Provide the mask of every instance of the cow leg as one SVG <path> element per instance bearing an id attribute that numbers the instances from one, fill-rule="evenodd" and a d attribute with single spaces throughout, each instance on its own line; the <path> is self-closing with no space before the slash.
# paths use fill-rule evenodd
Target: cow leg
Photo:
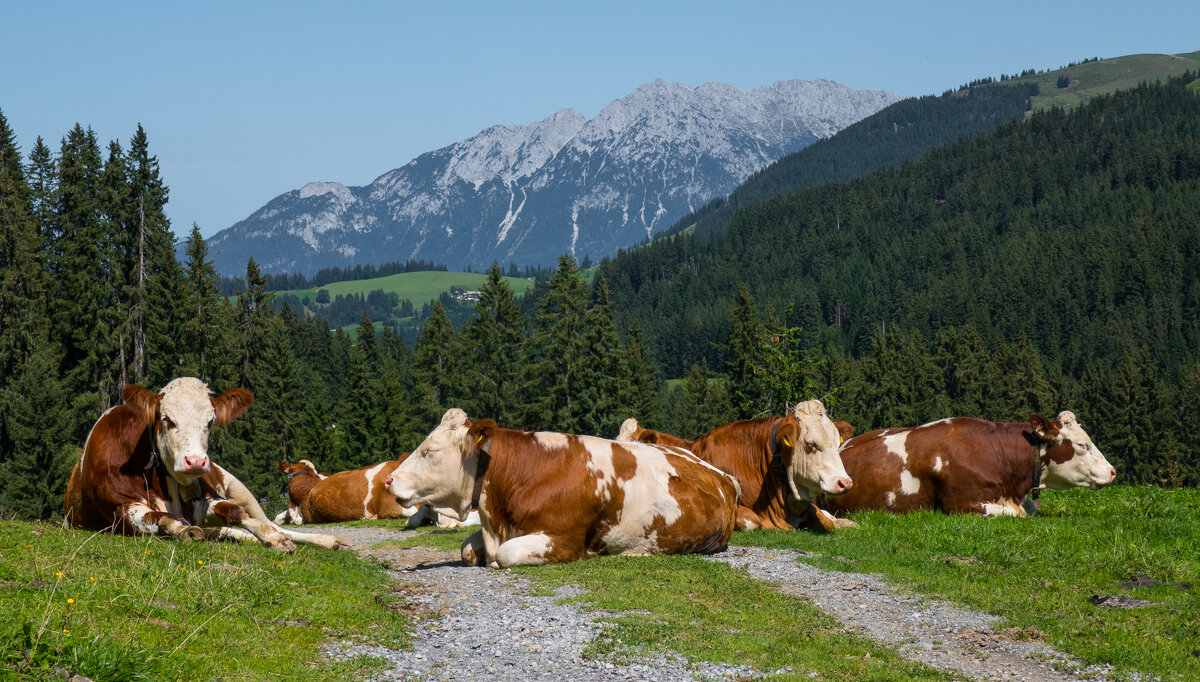
<path id="1" fill-rule="evenodd" d="M 737 512 L 737 530 L 757 530 L 766 526 L 760 516 L 748 507 L 739 506 Z"/>
<path id="2" fill-rule="evenodd" d="M 988 517 L 1004 516 L 1025 517 L 1026 513 L 1024 509 L 1016 503 L 1008 500 L 1004 500 L 993 503 L 987 502 L 979 503 L 978 507 L 983 516 Z"/>
<path id="3" fill-rule="evenodd" d="M 488 563 L 488 556 L 486 552 L 483 534 L 483 530 L 479 530 L 466 538 L 462 544 L 461 549 L 461 557 L 464 564 L 468 566 L 486 566 Z"/>
<path id="4" fill-rule="evenodd" d="M 241 529 L 227 526 L 212 527 L 203 528 L 205 539 L 210 540 L 232 540 L 258 542 L 258 538 L 249 532 Z"/>
<path id="5" fill-rule="evenodd" d="M 283 531 L 265 519 L 265 513 L 261 520 L 249 516 L 243 506 L 228 500 L 210 498 L 208 514 L 205 525 L 214 526 L 226 525 L 235 526 L 240 526 L 251 534 L 266 547 L 290 553 L 295 551 L 295 545 Z"/>
<path id="6" fill-rule="evenodd" d="M 414 509 L 412 513 L 407 516 L 407 524 L 409 528 L 417 528 L 429 521 L 432 510 L 428 505 L 424 505 Z M 407 510 L 411 508 L 403 508 Z"/>
<path id="7" fill-rule="evenodd" d="M 248 517 L 240 524 L 261 540 L 265 546 L 275 546 L 262 539 L 266 537 L 271 538 L 272 543 L 280 544 L 281 549 L 291 546 L 286 551 L 294 551 L 294 543 L 311 544 L 330 549 L 351 548 L 351 544 L 336 536 L 324 534 L 302 533 L 286 530 L 269 521 L 257 500 L 244 484 L 231 474 L 223 470 L 226 479 L 225 494 L 228 500 L 240 507 Z"/>
<path id="8" fill-rule="evenodd" d="M 510 539 L 500 545 L 496 554 L 496 566 L 502 568 L 526 565 L 543 565 L 552 561 L 555 545 L 552 537 L 543 533 L 535 533 Z"/>
<path id="9" fill-rule="evenodd" d="M 189 523 L 178 515 L 152 509 L 143 502 L 133 502 L 122 505 L 118 511 L 118 517 L 125 526 L 134 530 L 136 534 L 169 536 L 184 541 L 199 541 L 204 539 L 204 534 L 202 529 Z"/>

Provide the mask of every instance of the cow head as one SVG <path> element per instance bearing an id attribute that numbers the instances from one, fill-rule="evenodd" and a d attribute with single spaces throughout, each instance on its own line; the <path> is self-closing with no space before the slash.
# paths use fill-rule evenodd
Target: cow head
<path id="1" fill-rule="evenodd" d="M 279 472 L 289 479 L 305 474 L 310 474 L 321 477 L 314 464 L 310 460 L 302 459 L 295 463 L 291 463 L 284 461 L 279 462 L 277 466 Z"/>
<path id="2" fill-rule="evenodd" d="M 247 409 L 253 401 L 253 393 L 237 387 L 215 397 L 204 382 L 195 378 L 186 377 L 172 380 L 156 395 L 141 386 L 129 384 L 122 392 L 123 401 L 140 411 L 146 427 L 150 428 L 162 462 L 169 474 L 184 486 L 189 484 L 212 469 L 207 452 L 209 432 L 214 425 L 225 426 Z"/>
<path id="3" fill-rule="evenodd" d="M 464 520 L 471 509 L 480 452 L 486 452 L 490 446 L 491 436 L 496 426 L 493 420 L 481 420 L 472 424 L 463 410 L 454 407 L 445 413 L 441 422 L 424 440 L 392 473 L 385 481 L 386 488 L 403 507 L 412 507 L 427 504 L 439 513 L 460 521 Z"/>
<path id="4" fill-rule="evenodd" d="M 1074 413 L 1063 410 L 1054 421 L 1047 420 L 1044 416 L 1034 413 L 1029 416 L 1034 436 L 1047 443 L 1048 462 L 1040 480 L 1048 487 L 1054 489 L 1066 489 L 1074 487 L 1085 487 L 1097 489 L 1112 482 L 1116 476 L 1116 470 L 1107 460 L 1078 423 Z"/>
<path id="5" fill-rule="evenodd" d="M 773 431 L 774 441 L 771 445 L 773 451 L 781 454 L 788 473 L 788 481 L 794 496 L 798 499 L 811 499 L 821 493 L 836 495 L 846 492 L 853 484 L 843 465 L 839 452 L 841 441 L 838 429 L 828 417 L 821 402 L 815 399 L 798 404 L 792 413 L 778 421 Z"/>
<path id="6" fill-rule="evenodd" d="M 640 427 L 636 418 L 627 418 L 622 424 L 619 432 L 615 440 L 619 441 L 630 442 L 635 441 L 635 436 Z"/>

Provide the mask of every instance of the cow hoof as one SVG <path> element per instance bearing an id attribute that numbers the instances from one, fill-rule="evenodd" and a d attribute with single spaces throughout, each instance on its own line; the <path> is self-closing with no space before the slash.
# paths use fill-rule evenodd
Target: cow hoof
<path id="1" fill-rule="evenodd" d="M 288 537 L 282 537 L 277 540 L 265 540 L 263 544 L 268 548 L 289 553 L 294 553 L 296 546 Z"/>
<path id="2" fill-rule="evenodd" d="M 181 531 L 177 536 L 181 541 L 196 542 L 203 541 L 205 537 L 203 529 L 197 526 L 188 526 Z"/>

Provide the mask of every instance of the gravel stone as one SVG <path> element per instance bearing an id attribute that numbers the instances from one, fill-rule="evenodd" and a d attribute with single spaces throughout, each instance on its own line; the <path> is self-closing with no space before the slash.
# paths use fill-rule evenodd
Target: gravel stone
<path id="1" fill-rule="evenodd" d="M 413 537 L 416 532 L 373 528 L 330 527 L 324 530 L 352 542 L 362 555 L 384 562 L 405 591 L 414 613 L 412 651 L 345 643 L 326 645 L 323 653 L 336 661 L 366 654 L 384 659 L 392 666 L 372 679 L 392 681 L 473 679 L 516 680 L 544 679 L 685 681 L 757 678 L 768 674 L 746 666 L 721 665 L 669 656 L 631 652 L 636 662 L 585 659 L 581 652 L 601 630 L 606 612 L 581 610 L 578 604 L 561 604 L 557 601 L 585 593 L 573 586 L 560 587 L 554 596 L 531 596 L 529 580 L 507 571 L 463 566 L 457 554 L 425 547 L 373 548 L 372 543 Z M 996 629 L 999 618 L 919 595 L 899 592 L 876 575 L 822 571 L 795 560 L 804 552 L 732 546 L 721 553 L 704 558 L 744 569 L 751 577 L 777 585 L 781 592 L 810 600 L 819 608 L 837 618 L 846 628 L 896 650 L 907 659 L 973 679 L 1046 681 L 1110 679 L 1110 666 L 1086 666 L 1037 639 L 1045 634 L 1035 629 Z M 814 673 L 784 669 L 773 673 L 791 672 L 812 677 Z"/>

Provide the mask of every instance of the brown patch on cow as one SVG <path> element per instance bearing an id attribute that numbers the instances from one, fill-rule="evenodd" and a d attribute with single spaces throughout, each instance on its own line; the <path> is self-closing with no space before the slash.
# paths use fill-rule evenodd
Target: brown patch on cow
<path id="1" fill-rule="evenodd" d="M 693 442 L 693 452 L 702 459 L 734 477 L 740 485 L 738 521 L 743 525 L 757 517 L 759 527 L 771 529 L 793 529 L 797 512 L 788 504 L 789 494 L 771 468 L 771 460 L 781 438 L 785 436 L 795 438 L 795 416 L 775 417 L 735 422 L 718 426 Z M 784 457 L 790 456 L 791 448 L 785 448 Z"/>
<path id="2" fill-rule="evenodd" d="M 326 523 L 343 522 L 371 518 L 385 519 L 404 518 L 403 508 L 396 500 L 395 496 L 388 492 L 384 483 L 388 477 L 411 454 L 406 452 L 396 460 L 378 463 L 357 469 L 333 474 L 322 480 L 312 480 L 299 504 L 305 523 Z M 316 478 L 300 475 L 294 481 Z M 366 474 L 376 468 L 369 482 Z"/>
<path id="3" fill-rule="evenodd" d="M 213 507 L 213 511 L 229 524 L 240 524 L 246 519 L 246 515 L 243 509 L 238 505 L 228 502 L 217 502 Z"/>

